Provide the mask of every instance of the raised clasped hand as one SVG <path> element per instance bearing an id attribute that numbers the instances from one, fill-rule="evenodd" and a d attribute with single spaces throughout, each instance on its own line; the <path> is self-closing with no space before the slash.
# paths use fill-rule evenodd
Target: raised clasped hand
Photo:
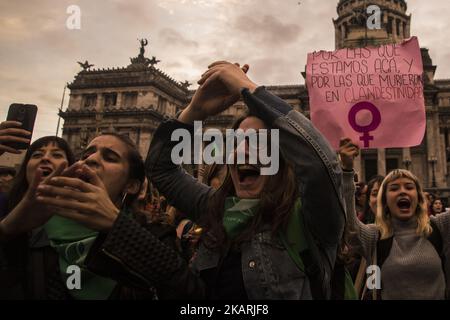
<path id="1" fill-rule="evenodd" d="M 211 64 L 198 82 L 199 86 L 192 99 L 189 105 L 183 112 L 180 118 L 181 121 L 189 123 L 195 120 L 203 120 L 210 116 L 217 115 L 231 106 L 239 100 L 241 89 L 246 88 L 253 92 L 258 86 L 248 78 L 246 74 L 250 67 L 246 64 L 241 68 L 238 63 L 233 64 L 225 61 L 218 61 Z"/>

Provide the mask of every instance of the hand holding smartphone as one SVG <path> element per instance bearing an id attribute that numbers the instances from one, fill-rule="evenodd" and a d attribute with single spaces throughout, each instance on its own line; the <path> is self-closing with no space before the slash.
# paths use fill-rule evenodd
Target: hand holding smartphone
<path id="1" fill-rule="evenodd" d="M 5 152 L 16 154 L 20 153 L 20 150 L 25 150 L 29 147 L 34 126 L 37 110 L 37 106 L 28 104 L 19 104 L 15 103 L 10 106 L 8 113 L 7 120 L 0 124 L 0 156 Z"/>

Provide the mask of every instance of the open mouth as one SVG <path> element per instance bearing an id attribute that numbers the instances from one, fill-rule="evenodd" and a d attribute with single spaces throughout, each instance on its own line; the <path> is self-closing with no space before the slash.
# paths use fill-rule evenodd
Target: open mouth
<path id="1" fill-rule="evenodd" d="M 240 184 L 247 184 L 252 183 L 256 181 L 256 179 L 260 177 L 260 168 L 254 165 L 238 165 L 237 167 L 237 171 L 239 179 Z"/>
<path id="2" fill-rule="evenodd" d="M 53 169 L 49 167 L 41 167 L 39 168 L 43 171 L 42 172 L 43 177 L 48 177 L 53 171 Z"/>
<path id="3" fill-rule="evenodd" d="M 411 204 L 410 200 L 406 198 L 402 198 L 397 201 L 397 205 L 400 209 L 401 210 L 409 210 L 411 206 Z"/>

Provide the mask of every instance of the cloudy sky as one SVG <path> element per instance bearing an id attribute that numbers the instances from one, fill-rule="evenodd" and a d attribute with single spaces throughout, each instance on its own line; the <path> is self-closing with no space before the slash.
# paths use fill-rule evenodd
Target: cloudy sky
<path id="1" fill-rule="evenodd" d="M 80 68 L 76 62 L 86 60 L 98 67 L 121 67 L 129 64 L 129 57 L 137 56 L 139 44 L 137 38 L 150 38 L 145 55 L 160 58 L 159 68 L 177 80 L 195 82 L 210 62 L 220 59 L 249 63 L 251 67 L 250 75 L 258 84 L 295 84 L 304 83 L 300 73 L 304 70 L 307 52 L 321 49 L 334 50 L 334 28 L 331 19 L 336 17 L 336 0 L 136 0 L 0 0 L 0 119 L 5 119 L 9 105 L 14 102 L 33 103 L 38 105 L 39 111 L 33 139 L 56 132 L 57 114 L 65 83 L 72 81 Z M 436 78 L 450 78 L 450 44 L 448 12 L 450 5 L 447 0 L 408 0 L 409 11 L 412 15 L 412 34 L 418 36 L 421 46 L 429 48 L 434 63 L 438 66 Z M 69 15 L 66 11 L 70 5 L 78 5 L 81 10 L 81 30 L 70 30 L 65 26 Z"/>

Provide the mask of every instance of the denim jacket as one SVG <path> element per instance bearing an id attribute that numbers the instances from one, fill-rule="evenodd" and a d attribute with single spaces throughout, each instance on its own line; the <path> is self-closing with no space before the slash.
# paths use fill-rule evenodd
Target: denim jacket
<path id="1" fill-rule="evenodd" d="M 338 246 L 342 235 L 345 222 L 344 200 L 342 185 L 342 172 L 336 154 L 326 140 L 308 119 L 280 98 L 271 94 L 262 87 L 258 87 L 253 94 L 245 88 L 242 92 L 242 96 L 251 114 L 263 120 L 270 128 L 279 129 L 280 137 L 279 142 L 280 152 L 294 167 L 302 204 L 302 213 L 313 257 L 317 262 L 324 298 L 329 298 L 331 293 L 330 284 Z M 242 271 L 245 288 L 250 299 L 312 299 L 308 278 L 296 265 L 290 257 L 286 249 L 278 240 L 271 237 L 269 230 L 262 230 L 249 242 L 242 246 Z M 175 129 L 182 128 L 193 131 L 193 126 L 172 119 L 163 122 L 155 132 L 146 162 L 146 168 L 151 180 L 159 191 L 164 195 L 173 206 L 195 219 L 207 211 L 208 202 L 213 193 L 213 189 L 199 182 L 171 161 L 171 150 L 178 142 L 171 141 L 171 134 Z M 195 271 L 218 267 L 219 255 L 201 246 L 193 265 Z"/>

